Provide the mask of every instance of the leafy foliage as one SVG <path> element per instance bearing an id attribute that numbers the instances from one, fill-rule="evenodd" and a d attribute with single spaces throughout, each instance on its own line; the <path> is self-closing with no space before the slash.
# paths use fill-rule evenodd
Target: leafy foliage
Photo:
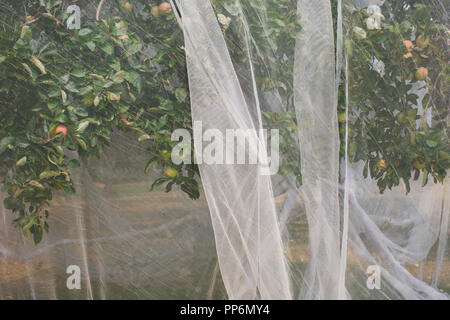
<path id="1" fill-rule="evenodd" d="M 2 25 L 0 51 L 0 99 L 1 103 L 0 116 L 3 120 L 0 129 L 0 166 L 4 183 L 4 189 L 9 195 L 5 201 L 5 207 L 19 213 L 15 223 L 29 236 L 33 236 L 36 243 L 42 238 L 43 231 L 49 229 L 46 220 L 48 213 L 44 208 L 52 198 L 52 190 L 62 190 L 67 193 L 75 192 L 71 178 L 69 168 L 79 167 L 79 160 L 96 156 L 108 145 L 112 130 L 132 130 L 140 133 L 140 141 L 151 140 L 150 149 L 151 162 L 170 166 L 170 159 L 161 156 L 162 150 L 171 149 L 170 135 L 173 128 L 190 126 L 190 111 L 187 96 L 185 61 L 182 47 L 172 45 L 182 34 L 171 18 L 162 16 L 157 22 L 147 19 L 145 26 L 156 31 L 149 40 L 144 29 L 131 28 L 124 15 L 100 21 L 91 21 L 88 26 L 78 30 L 68 30 L 63 21 L 67 18 L 64 5 L 57 1 L 29 1 L 27 11 L 34 14 L 25 20 L 13 3 L 2 4 Z M 165 180 L 178 184 L 193 198 L 198 198 L 198 186 L 194 177 L 197 169 L 194 165 L 181 167 L 172 165 L 181 174 Z M 149 61 L 141 54 L 150 41 L 158 44 L 158 54 Z M 66 129 L 66 134 L 55 132 L 59 125 Z"/>
<path id="2" fill-rule="evenodd" d="M 165 190 L 169 192 L 175 183 L 194 200 L 200 196 L 197 178 L 198 168 L 194 165 L 174 165 L 169 156 L 174 143 L 169 138 L 176 127 L 192 131 L 182 33 L 172 12 L 165 12 L 158 7 L 160 1 L 116 1 L 115 12 L 120 13 L 101 21 L 87 20 L 80 30 L 70 30 L 65 26 L 67 5 L 61 1 L 33 0 L 23 6 L 11 0 L 1 4 L 0 71 L 0 115 L 3 120 L 0 129 L 0 166 L 4 189 L 8 194 L 4 206 L 19 214 L 14 223 L 38 244 L 48 227 L 46 207 L 56 189 L 69 193 L 75 192 L 69 169 L 80 166 L 80 160 L 98 156 L 109 143 L 112 130 L 134 131 L 139 133 L 139 141 L 149 142 L 149 160 L 143 171 L 148 172 L 156 165 L 165 168 L 162 176 L 154 181 L 150 189 L 166 184 Z M 283 17 L 282 13 L 291 9 L 293 1 L 283 0 L 276 4 L 283 11 L 271 11 L 271 34 L 281 39 L 289 33 L 290 42 L 294 40 L 292 23 L 297 23 L 295 14 Z M 236 63 L 246 63 L 242 59 L 247 54 L 237 49 L 233 59 Z M 244 10 L 257 10 L 256 1 L 250 1 Z M 292 93 L 292 85 L 284 96 L 286 100 Z M 285 53 L 281 45 L 276 51 L 280 56 Z M 264 38 L 263 30 L 251 30 Z M 227 32 L 239 32 L 233 25 Z M 291 68 L 286 64 L 284 72 L 292 72 Z M 263 68 L 263 61 L 258 61 L 259 67 Z M 258 74 L 258 81 L 266 81 Z M 270 43 L 272 49 L 277 43 Z"/>
<path id="3" fill-rule="evenodd" d="M 449 147 L 448 130 L 449 102 L 448 98 L 450 75 L 448 67 L 449 58 L 448 43 L 450 34 L 447 26 L 440 23 L 444 20 L 442 8 L 435 8 L 420 1 L 403 1 L 386 2 L 378 14 L 380 25 L 375 29 L 368 20 L 375 14 L 369 10 L 353 10 L 347 21 L 346 49 L 349 57 L 349 110 L 350 114 L 349 141 L 349 154 L 352 161 L 365 161 L 364 176 L 369 175 L 377 181 L 380 191 L 399 185 L 401 179 L 409 191 L 411 178 L 417 180 L 422 172 L 422 185 L 426 184 L 430 175 L 435 183 L 444 181 L 449 164 Z M 417 93 L 419 89 L 425 94 L 421 102 L 424 110 L 420 116 L 417 107 L 420 99 Z M 426 121 L 426 115 L 431 115 L 431 122 Z M 341 118 L 345 118 L 345 114 L 341 113 Z"/>

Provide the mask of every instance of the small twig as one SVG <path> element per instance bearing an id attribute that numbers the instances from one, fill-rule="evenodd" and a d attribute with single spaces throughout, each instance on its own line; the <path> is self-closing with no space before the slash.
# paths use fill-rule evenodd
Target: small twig
<path id="1" fill-rule="evenodd" d="M 98 22 L 100 13 L 103 3 L 104 3 L 104 0 L 101 0 L 97 8 L 96 15 L 96 19 Z"/>
<path id="2" fill-rule="evenodd" d="M 39 20 L 39 16 L 38 18 L 33 18 L 35 19 L 28 20 L 24 23 L 21 25 L 23 26 L 31 24 L 36 21 Z"/>

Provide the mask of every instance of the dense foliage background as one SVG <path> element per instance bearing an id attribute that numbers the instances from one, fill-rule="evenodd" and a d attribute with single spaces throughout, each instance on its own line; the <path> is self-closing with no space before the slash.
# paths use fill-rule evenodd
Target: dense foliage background
<path id="1" fill-rule="evenodd" d="M 149 144 L 147 165 L 143 170 L 148 173 L 155 165 L 161 174 L 149 189 L 164 185 L 168 192 L 175 183 L 193 199 L 199 198 L 198 171 L 196 165 L 174 165 L 169 158 L 174 143 L 169 138 L 175 128 L 192 129 L 182 32 L 168 3 L 155 0 L 144 1 L 122 0 L 106 1 L 100 9 L 100 19 L 96 20 L 97 2 L 77 1 L 81 8 L 86 7 L 80 30 L 69 30 L 66 25 L 68 1 L 44 0 L 2 1 L 0 11 L 0 173 L 6 197 L 5 207 L 17 213 L 15 224 L 38 244 L 48 226 L 46 208 L 55 190 L 75 193 L 69 169 L 80 166 L 80 161 L 98 156 L 109 143 L 113 130 L 136 131 L 139 140 Z M 381 191 L 399 184 L 402 179 L 408 189 L 411 178 L 417 179 L 423 172 L 423 184 L 431 176 L 435 182 L 442 182 L 449 166 L 448 126 L 448 49 L 449 33 L 443 11 L 422 5 L 422 1 L 396 1 L 376 12 L 353 10 L 345 22 L 345 45 L 349 60 L 349 153 L 352 161 L 365 161 L 364 175 L 377 180 Z M 263 30 L 258 20 L 259 0 L 242 1 L 252 36 L 258 37 L 259 50 L 271 57 L 263 60 L 259 54 L 252 54 L 257 84 L 265 91 L 276 92 L 286 108 L 277 112 L 267 112 L 268 99 L 261 98 L 265 126 L 280 129 L 282 161 L 279 174 L 292 174 L 301 185 L 300 161 L 295 138 L 297 129 L 293 104 L 292 70 L 296 33 L 302 31 L 296 11 L 296 0 L 268 0 L 268 30 Z M 232 0 L 213 0 L 236 69 L 248 67 L 246 48 L 242 41 L 242 20 L 236 18 Z M 418 96 L 410 91 L 414 85 L 428 89 L 421 105 L 432 114 L 431 126 L 417 111 Z M 341 87 L 338 114 L 342 134 L 345 129 L 345 86 Z M 376 61 L 383 61 L 383 71 L 374 67 Z M 108 15 L 101 14 L 102 10 L 108 10 Z"/>
<path id="2" fill-rule="evenodd" d="M 345 45 L 349 58 L 349 119 L 350 123 L 349 142 L 349 155 L 352 161 L 364 160 L 364 177 L 370 176 L 377 181 L 380 191 L 397 186 L 401 180 L 409 191 L 411 178 L 417 180 L 422 175 L 422 186 L 431 177 L 435 183 L 442 182 L 449 167 L 449 147 L 448 130 L 449 108 L 449 84 L 450 80 L 449 65 L 450 58 L 448 46 L 450 37 L 446 10 L 440 6 L 430 5 L 428 1 L 403 1 L 387 1 L 380 9 L 352 10 L 346 20 L 346 36 Z"/>

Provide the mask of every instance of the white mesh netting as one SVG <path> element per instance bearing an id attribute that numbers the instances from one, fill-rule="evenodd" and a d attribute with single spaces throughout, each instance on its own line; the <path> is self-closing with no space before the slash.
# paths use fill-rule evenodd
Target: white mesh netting
<path id="1" fill-rule="evenodd" d="M 191 201 L 177 186 L 167 193 L 160 189 L 149 192 L 149 187 L 161 169 L 156 167 L 147 175 L 142 174 L 152 144 L 137 140 L 140 135 L 129 131 L 113 131 L 110 144 L 98 159 L 80 159 L 81 167 L 72 171 L 76 194 L 55 193 L 50 203 L 49 231 L 37 246 L 12 225 L 15 215 L 0 203 L 0 299 L 181 299 L 447 299 L 450 288 L 450 266 L 448 248 L 449 180 L 423 182 L 423 171 L 406 185 L 402 180 L 380 192 L 379 180 L 387 162 L 379 163 L 379 153 L 394 160 L 392 142 L 404 134 L 409 146 L 410 138 L 402 131 L 395 131 L 381 120 L 372 128 L 370 123 L 385 106 L 396 99 L 400 86 L 393 84 L 397 76 L 384 72 L 391 67 L 384 51 L 391 40 L 387 34 L 413 16 L 413 5 L 422 1 L 404 1 L 403 10 L 393 1 L 261 0 L 173 0 L 171 16 L 173 30 L 182 30 L 183 39 L 162 44 L 149 36 L 138 60 L 162 68 L 153 58 L 158 48 L 185 49 L 195 154 L 199 169 L 200 199 Z M 422 102 L 430 89 L 421 82 L 404 95 L 414 94 L 421 98 L 408 106 L 417 110 L 417 128 L 422 125 L 419 116 L 423 115 L 430 128 L 436 124 L 434 110 Z M 210 152 L 211 158 L 228 155 L 236 159 L 241 148 L 246 150 L 245 159 L 256 158 L 258 163 L 216 164 L 203 159 L 212 140 L 224 153 Z M 441 18 L 442 31 L 448 37 L 447 9 L 441 1 L 427 1 L 433 21 Z M 219 136 L 227 137 L 227 129 L 251 132 L 231 150 L 214 140 Z M 68 290 L 66 267 L 77 264 L 81 270 L 81 290 Z M 281 130 L 279 151 L 254 133 L 264 128 Z M 372 288 L 367 283 L 369 265 L 380 269 L 381 288 Z M 266 175 L 264 163 L 279 156 L 281 169 L 274 175 Z M 195 121 L 201 121 L 202 130 L 215 129 L 215 138 L 200 140 Z M 94 15 L 98 2 L 80 2 L 83 14 Z M 105 1 L 101 14 L 105 16 L 117 14 L 111 1 Z M 398 90 L 389 91 L 366 76 L 373 73 L 386 85 Z M 448 128 L 444 128 L 443 151 L 448 151 Z M 402 173 L 401 163 L 387 166 Z M 77 159 L 78 153 L 65 149 L 66 153 Z M 147 3 L 136 0 L 136 10 Z M 169 82 L 165 88 L 169 93 L 175 85 Z M 359 64 L 357 58 L 366 55 L 366 62 Z M 374 160 L 371 165 L 360 153 Z"/>

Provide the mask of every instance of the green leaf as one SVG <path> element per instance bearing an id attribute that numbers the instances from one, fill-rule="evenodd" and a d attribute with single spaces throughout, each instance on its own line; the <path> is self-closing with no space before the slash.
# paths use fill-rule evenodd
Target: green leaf
<path id="1" fill-rule="evenodd" d="M 131 84 L 140 92 L 142 88 L 141 78 L 138 72 L 127 72 L 126 77 L 125 79 Z"/>
<path id="2" fill-rule="evenodd" d="M 281 27 L 285 27 L 285 24 L 282 20 L 278 19 L 273 19 L 272 21 L 276 23 L 277 25 Z"/>
<path id="3" fill-rule="evenodd" d="M 35 245 L 39 244 L 39 243 L 42 239 L 43 234 L 43 230 L 41 229 L 37 229 L 39 230 L 35 230 L 35 232 L 33 234 L 33 240 Z"/>
<path id="4" fill-rule="evenodd" d="M 87 146 L 84 140 L 79 137 L 75 137 L 76 140 L 81 148 L 82 149 L 85 151 L 87 151 Z"/>
<path id="5" fill-rule="evenodd" d="M 67 99 L 67 95 L 64 90 L 61 90 L 61 95 L 63 104 L 66 103 Z"/>
<path id="6" fill-rule="evenodd" d="M 34 221 L 33 217 L 29 217 L 28 220 L 28 222 L 24 225 L 23 230 L 24 231 L 26 231 L 32 227 L 34 223 Z"/>
<path id="7" fill-rule="evenodd" d="M 64 123 L 68 121 L 66 120 L 68 120 L 66 115 L 64 114 L 59 114 L 59 115 L 55 117 L 55 121 L 57 122 Z"/>
<path id="8" fill-rule="evenodd" d="M 423 174 L 422 187 L 425 187 L 427 185 L 428 181 L 428 170 L 424 170 Z"/>
<path id="9" fill-rule="evenodd" d="M 107 95 L 108 100 L 113 101 L 119 101 L 120 99 L 120 95 L 112 92 L 110 92 L 108 90 Z"/>
<path id="10" fill-rule="evenodd" d="M 167 193 L 171 191 L 172 189 L 172 187 L 175 182 L 176 181 L 172 181 L 170 182 L 166 185 L 165 192 Z"/>
<path id="11" fill-rule="evenodd" d="M 71 75 L 77 78 L 84 78 L 86 76 L 86 72 L 85 71 L 81 69 L 78 69 L 73 71 L 72 70 Z"/>
<path id="12" fill-rule="evenodd" d="M 363 177 L 366 179 L 368 176 L 368 161 L 367 161 L 364 166 L 363 171 Z"/>
<path id="13" fill-rule="evenodd" d="M 435 141 L 431 140 L 426 140 L 426 144 L 430 147 L 433 148 L 437 146 L 439 144 Z"/>
<path id="14" fill-rule="evenodd" d="M 45 188 L 42 184 L 35 180 L 32 180 L 28 182 L 28 184 L 39 189 L 44 190 L 45 190 Z"/>
<path id="15" fill-rule="evenodd" d="M 146 140 L 148 140 L 152 138 L 147 134 L 143 134 L 145 135 L 141 135 L 138 139 L 139 142 Z"/>
<path id="16" fill-rule="evenodd" d="M 25 26 L 22 27 L 20 38 L 21 39 L 25 41 L 30 41 L 32 37 L 32 32 L 30 26 L 25 25 Z"/>
<path id="17" fill-rule="evenodd" d="M 25 63 L 21 63 L 25 70 L 32 79 L 33 77 L 33 72 L 29 66 L 27 66 L 29 65 Z"/>
<path id="18" fill-rule="evenodd" d="M 127 75 L 127 72 L 123 70 L 117 72 L 112 76 L 112 80 L 116 83 L 122 83 L 125 79 Z"/>
<path id="19" fill-rule="evenodd" d="M 80 122 L 76 130 L 79 133 L 85 132 L 84 131 L 89 125 L 89 120 L 85 120 L 85 121 Z"/>
<path id="20" fill-rule="evenodd" d="M 84 96 L 85 95 L 92 91 L 93 89 L 93 87 L 91 86 L 88 86 L 80 88 L 79 93 L 79 94 Z"/>
<path id="21" fill-rule="evenodd" d="M 145 167 L 144 171 L 146 174 L 153 168 L 157 161 L 157 157 L 153 157 L 153 158 L 149 160 Z"/>
<path id="22" fill-rule="evenodd" d="M 34 65 L 40 70 L 41 74 L 46 74 L 46 69 L 42 62 L 35 56 L 32 56 L 30 59 L 30 60 L 33 64 Z"/>
<path id="23" fill-rule="evenodd" d="M 0 140 L 0 154 L 2 154 L 8 147 L 8 145 L 14 141 L 14 138 L 12 137 L 5 137 Z"/>
<path id="24" fill-rule="evenodd" d="M 159 186 L 170 179 L 166 177 L 161 177 L 163 178 L 158 178 L 158 179 L 154 181 L 150 188 L 150 191 L 153 191 L 154 190 Z"/>
<path id="25" fill-rule="evenodd" d="M 181 184 L 181 190 L 188 194 L 189 197 L 194 200 L 198 199 L 200 196 L 198 189 L 198 185 L 197 180 L 184 177 L 183 180 L 186 182 Z"/>
<path id="26" fill-rule="evenodd" d="M 91 33 L 92 31 L 92 30 L 88 28 L 84 28 L 79 31 L 79 36 L 85 36 Z"/>
<path id="27" fill-rule="evenodd" d="M 87 110 L 85 108 L 81 107 L 75 107 L 73 110 L 73 112 L 77 115 L 81 117 L 87 117 L 89 114 Z"/>
<path id="28" fill-rule="evenodd" d="M 155 57 L 151 60 L 155 60 L 153 61 L 160 63 L 163 61 L 163 57 L 166 55 L 166 51 L 164 50 L 159 50 Z"/>
<path id="29" fill-rule="evenodd" d="M 175 95 L 178 102 L 183 102 L 186 98 L 188 94 L 188 91 L 184 88 L 178 88 L 176 89 L 175 90 Z"/>
<path id="30" fill-rule="evenodd" d="M 25 164 L 27 161 L 27 157 L 25 156 L 23 157 L 16 162 L 16 167 L 20 167 L 24 165 L 25 165 Z"/>
<path id="31" fill-rule="evenodd" d="M 105 80 L 103 76 L 96 74 L 93 73 L 89 74 L 90 78 L 97 80 L 103 81 Z"/>
<path id="32" fill-rule="evenodd" d="M 120 61 L 116 60 L 114 60 L 110 65 L 111 68 L 116 71 L 120 71 L 121 70 L 121 66 Z"/>
<path id="33" fill-rule="evenodd" d="M 90 41 L 86 43 L 86 47 L 87 46 L 89 50 L 94 51 L 95 51 L 96 45 L 93 41 Z"/>
<path id="34" fill-rule="evenodd" d="M 60 172 L 50 170 L 46 170 L 42 172 L 39 176 L 40 179 L 46 179 L 55 177 L 60 175 Z"/>
<path id="35" fill-rule="evenodd" d="M 104 45 L 100 48 L 108 55 L 112 55 L 114 52 L 114 47 L 108 44 Z"/>
<path id="36" fill-rule="evenodd" d="M 65 87 L 67 90 L 73 93 L 79 93 L 79 91 L 76 87 L 75 83 L 73 82 L 68 82 L 66 86 Z"/>
<path id="37" fill-rule="evenodd" d="M 135 54 L 142 50 L 143 45 L 141 44 L 143 43 L 134 43 L 128 47 L 126 51 L 128 57 L 129 56 Z"/>
<path id="38" fill-rule="evenodd" d="M 42 15 L 42 17 L 52 20 L 54 20 L 54 18 L 52 14 L 47 12 L 44 12 Z"/>

